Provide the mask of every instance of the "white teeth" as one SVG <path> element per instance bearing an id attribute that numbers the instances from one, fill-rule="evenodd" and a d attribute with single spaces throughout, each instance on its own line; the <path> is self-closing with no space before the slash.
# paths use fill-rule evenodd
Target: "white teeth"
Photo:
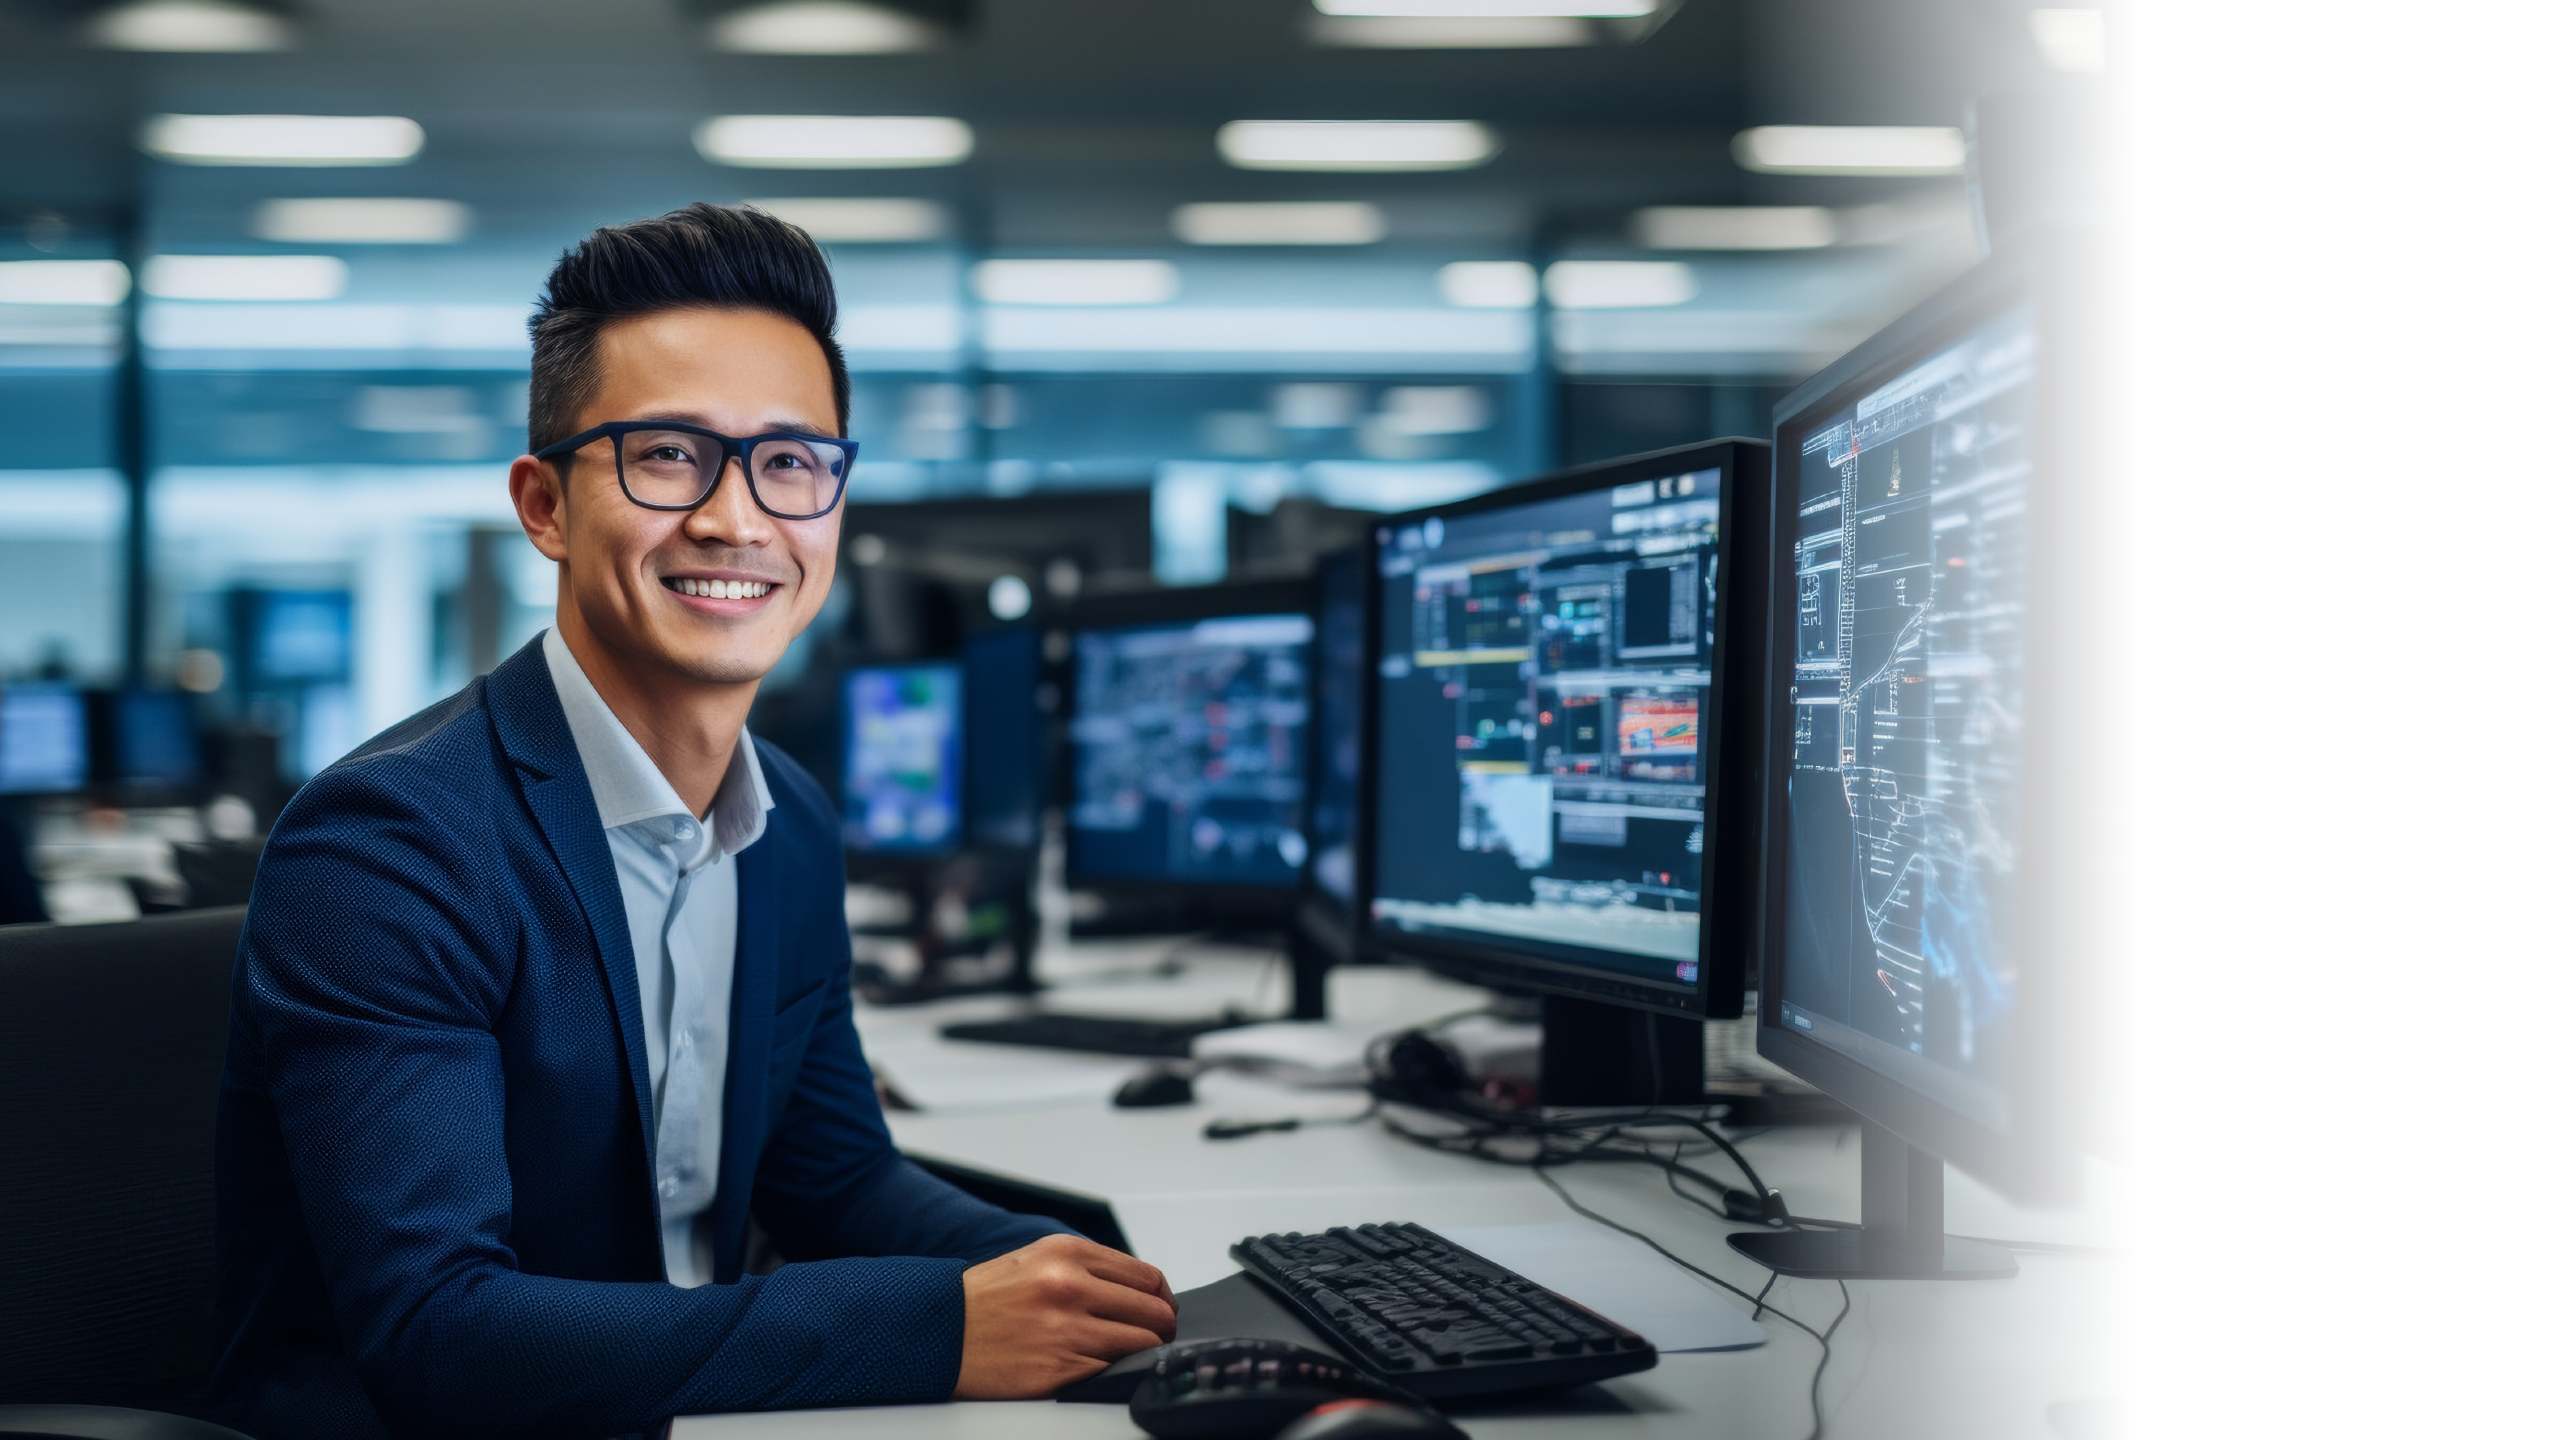
<path id="1" fill-rule="evenodd" d="M 768 582 L 701 580 L 690 578 L 678 578 L 672 583 L 679 593 L 707 598 L 739 599 L 760 598 L 770 593 L 774 586 Z"/>

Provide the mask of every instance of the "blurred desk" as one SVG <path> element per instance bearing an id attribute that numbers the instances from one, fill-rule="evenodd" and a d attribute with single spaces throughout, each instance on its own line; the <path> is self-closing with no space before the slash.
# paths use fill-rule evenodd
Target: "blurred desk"
<path id="1" fill-rule="evenodd" d="M 1226 1246 L 1252 1233 L 1407 1219 L 1436 1228 L 1543 1223 L 1576 1218 L 1531 1172 L 1420 1149 L 1370 1124 L 1317 1126 L 1212 1143 L 1199 1134 L 1209 1117 L 1350 1116 L 1366 1103 L 1358 1093 L 1292 1090 L 1234 1073 L 1201 1076 L 1196 1105 L 1120 1111 L 1090 1093 L 890 1117 L 899 1142 L 911 1154 L 1107 1203 L 1137 1254 L 1160 1266 L 1178 1291 L 1234 1273 Z M 2016 1280 L 1984 1282 L 1850 1282 L 1854 1303 L 1822 1385 L 1829 1434 L 1840 1437 L 2053 1440 L 2048 1406 L 2119 1394 L 2111 1327 L 2122 1306 L 2122 1260 L 2021 1251 Z M 1797 1437 L 1809 1430 L 1808 1383 L 1819 1352 L 1804 1334 L 1769 1319 L 1770 1344 L 1753 1350 L 1665 1355 L 1655 1370 L 1537 1401 L 1461 1413 L 1460 1423 L 1480 1440 L 1553 1435 L 1565 1426 L 1633 1437 Z M 1124 1407 L 1041 1401 L 692 1417 L 677 1422 L 670 1440 L 827 1440 L 888 1437 L 1137 1436 Z M 1043 999 L 1057 1008 L 1176 1015 L 1282 993 L 1250 955 L 1191 954 L 1178 975 L 1147 979 L 1143 947 L 1077 947 L 1081 974 Z M 1752 1291 L 1769 1278 L 1722 1243 L 1731 1227 L 1671 1196 L 1652 1167 L 1598 1164 L 1551 1171 L 1586 1206 L 1645 1232 L 1687 1260 Z M 1748 1142 L 1753 1162 L 1799 1213 L 1851 1219 L 1859 1201 L 1856 1132 L 1821 1127 L 1767 1133 Z M 1337 1021 L 1385 1030 L 1481 1004 L 1483 994 L 1408 970 L 1337 969 L 1329 993 Z M 1951 1232 L 2089 1245 L 2116 1243 L 2101 1201 L 2071 1213 L 2021 1211 L 1950 1170 L 1946 1211 Z M 999 1011 L 1006 1001 L 969 1000 L 904 1011 L 863 1010 L 859 1021 L 885 1075 L 941 1052 L 1002 1049 L 941 1042 L 934 1030 L 947 1019 Z M 1840 1307 L 1838 1284 L 1780 1279 L 1770 1301 L 1820 1329 Z M 1117 1075 L 1144 1062 L 1095 1061 Z"/>

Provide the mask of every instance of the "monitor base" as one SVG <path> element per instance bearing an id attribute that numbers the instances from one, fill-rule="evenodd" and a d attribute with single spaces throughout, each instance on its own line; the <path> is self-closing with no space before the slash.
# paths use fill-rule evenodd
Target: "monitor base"
<path id="1" fill-rule="evenodd" d="M 1737 1233 L 1727 1238 L 1733 1250 L 1782 1276 L 1828 1279 L 1992 1279 L 2014 1277 L 2018 1268 L 2010 1252 L 1978 1242 L 1940 1235 L 1937 1251 L 1924 1248 L 1914 1251 L 1891 1247 L 1862 1231 L 1797 1230 Z"/>

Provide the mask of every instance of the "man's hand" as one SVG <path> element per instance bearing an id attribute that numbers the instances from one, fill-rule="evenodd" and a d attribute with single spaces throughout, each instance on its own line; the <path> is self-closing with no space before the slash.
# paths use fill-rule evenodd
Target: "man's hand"
<path id="1" fill-rule="evenodd" d="M 1048 1395 L 1060 1386 L 1096 1373 L 1118 1358 L 1173 1339 L 1176 1307 L 1161 1271 L 1129 1255 L 1078 1237 L 1054 1235 L 966 1270 L 962 1276 L 965 1306 L 963 1349 L 955 1399 L 1020 1399 Z"/>

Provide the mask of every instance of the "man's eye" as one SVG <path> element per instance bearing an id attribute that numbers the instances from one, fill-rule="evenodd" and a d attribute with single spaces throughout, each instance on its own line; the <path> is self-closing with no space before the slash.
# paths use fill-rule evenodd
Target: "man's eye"
<path id="1" fill-rule="evenodd" d="M 642 457 L 646 460 L 661 463 L 689 463 L 692 457 L 685 451 L 673 445 L 661 445 L 652 448 Z"/>
<path id="2" fill-rule="evenodd" d="M 786 453 L 769 457 L 767 463 L 768 469 L 800 468 L 803 463 L 801 456 Z"/>

